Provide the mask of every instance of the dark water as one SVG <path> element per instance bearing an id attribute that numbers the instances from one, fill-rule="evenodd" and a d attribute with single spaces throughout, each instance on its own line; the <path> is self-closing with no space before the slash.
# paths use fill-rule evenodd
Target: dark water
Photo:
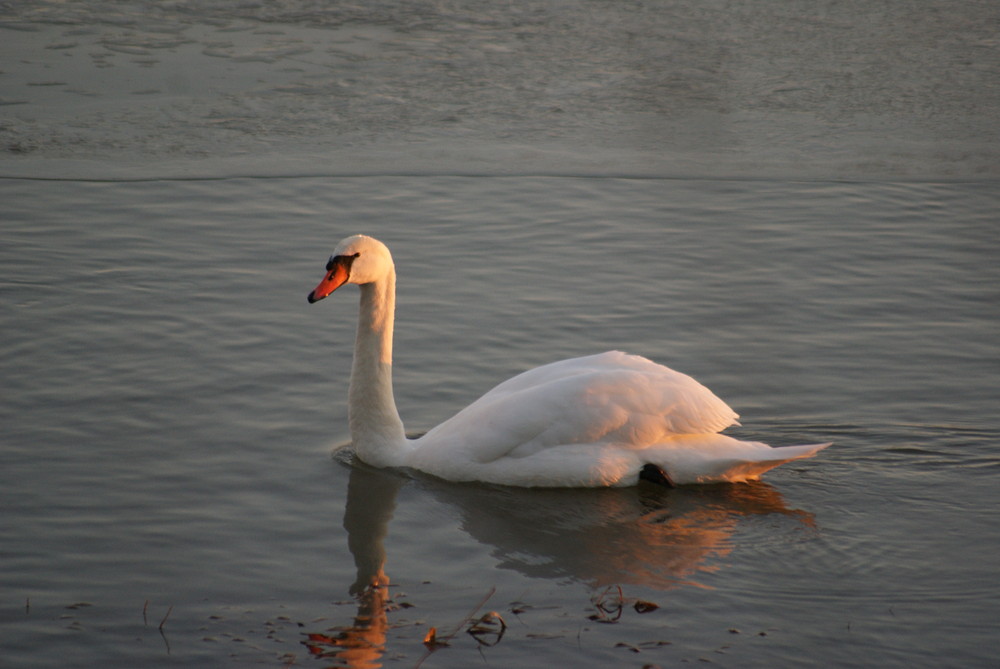
<path id="1" fill-rule="evenodd" d="M 447 640 L 422 666 L 644 666 L 706 661 L 723 666 L 994 666 L 1000 625 L 997 518 L 1000 282 L 994 88 L 974 85 L 994 70 L 997 47 L 985 4 L 941 15 L 933 2 L 915 14 L 876 4 L 827 6 L 816 16 L 795 3 L 661 6 L 423 4 L 319 7 L 286 1 L 264 5 L 124 3 L 5 4 L 0 43 L 28 50 L 0 68 L 5 153 L 0 162 L 0 666 L 416 666 L 430 627 Z M 396 398 L 409 431 L 425 431 L 513 373 L 560 358 L 619 347 L 695 375 L 743 415 L 737 435 L 778 445 L 832 440 L 820 457 L 775 469 L 761 483 L 658 490 L 525 490 L 454 484 L 354 465 L 346 452 L 346 391 L 357 304 L 353 288 L 311 307 L 305 302 L 337 240 L 356 231 L 376 235 L 392 247 L 400 279 L 395 358 Z M 579 49 L 584 29 L 593 35 L 592 60 L 552 78 L 516 79 Z M 333 83 L 290 58 L 331 59 L 346 49 Z M 774 83 L 771 98 L 724 86 L 737 73 Z M 745 121 L 723 124 L 736 143 L 707 141 L 712 111 Z M 357 595 L 357 587 L 383 570 L 391 584 L 386 597 Z M 854 73 L 853 87 L 817 65 L 833 53 Z M 897 92 L 938 84 L 937 99 L 880 95 L 888 81 Z M 659 48 L 681 59 L 675 70 L 643 68 Z M 788 38 L 767 47 L 755 38 L 769 22 Z M 166 88 L 174 74 L 205 88 Z M 723 42 L 698 40 L 714 24 Z M 434 99 L 449 90 L 466 106 Z M 611 46 L 633 33 L 633 50 Z"/>
<path id="2" fill-rule="evenodd" d="M 343 527 L 349 480 L 369 513 L 356 554 L 377 554 L 376 527 L 388 522 L 384 561 L 396 599 L 413 606 L 390 613 L 385 656 L 416 662 L 427 627 L 450 628 L 494 586 L 488 606 L 509 620 L 503 642 L 482 651 L 488 662 L 667 662 L 704 657 L 737 667 L 807 660 L 837 664 L 987 663 L 997 630 L 996 521 L 997 279 L 994 216 L 1000 198 L 991 184 L 867 184 L 515 178 L 305 178 L 111 183 L 4 181 L 3 514 L 4 649 L 19 662 L 52 667 L 73 656 L 113 665 L 269 661 L 290 652 L 306 662 L 301 634 L 350 624 L 357 610 L 347 591 L 357 575 Z M 743 414 L 746 436 L 782 444 L 817 438 L 837 443 L 821 457 L 775 470 L 762 484 L 669 491 L 517 491 L 354 470 L 330 451 L 346 440 L 345 397 L 356 305 L 351 292 L 310 308 L 304 301 L 336 239 L 361 228 L 393 246 L 401 279 L 397 347 L 397 400 L 410 430 L 425 430 L 501 379 L 547 360 L 615 346 L 641 353 L 700 377 Z M 607 585 L 661 607 L 643 615 L 628 606 L 614 625 L 589 620 Z M 463 633 L 429 666 L 463 666 L 480 661 L 475 640 Z M 163 640 L 156 628 L 171 605 Z"/>

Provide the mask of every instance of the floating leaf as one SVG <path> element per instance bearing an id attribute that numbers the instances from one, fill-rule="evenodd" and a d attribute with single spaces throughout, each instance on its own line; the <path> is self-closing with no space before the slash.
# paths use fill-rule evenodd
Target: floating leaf
<path id="1" fill-rule="evenodd" d="M 637 600 L 634 605 L 634 609 L 641 614 L 648 613 L 657 610 L 660 606 L 656 604 L 648 601 L 641 600 Z"/>
<path id="2" fill-rule="evenodd" d="M 423 643 L 430 649 L 434 649 L 443 646 L 448 646 L 449 644 L 446 640 L 437 638 L 437 631 L 436 627 L 431 627 L 428 631 L 423 640 Z"/>

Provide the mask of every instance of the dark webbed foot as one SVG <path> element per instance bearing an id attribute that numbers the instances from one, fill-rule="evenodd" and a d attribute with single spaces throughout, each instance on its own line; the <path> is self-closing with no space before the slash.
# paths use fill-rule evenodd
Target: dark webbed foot
<path id="1" fill-rule="evenodd" d="M 655 464 L 647 463 L 642 468 L 639 473 L 639 479 L 672 488 L 676 486 L 675 485 L 665 470 Z"/>

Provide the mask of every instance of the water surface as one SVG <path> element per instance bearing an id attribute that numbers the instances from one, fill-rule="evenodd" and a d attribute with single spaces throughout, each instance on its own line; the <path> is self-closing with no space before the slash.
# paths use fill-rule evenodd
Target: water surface
<path id="1" fill-rule="evenodd" d="M 994 87 L 978 86 L 997 64 L 985 4 L 937 15 L 935 2 L 900 16 L 892 8 L 831 5 L 815 15 L 796 3 L 728 6 L 729 14 L 682 3 L 626 8 L 574 5 L 331 6 L 129 3 L 7 3 L 0 44 L 26 49 L 0 75 L 5 153 L 0 160 L 0 379 L 0 653 L 11 666 L 415 666 L 431 626 L 449 638 L 422 666 L 642 666 L 704 661 L 723 666 L 992 666 L 999 625 L 996 412 L 1000 320 Z M 305 302 L 338 239 L 358 231 L 376 235 L 392 248 L 400 278 L 395 355 L 396 398 L 408 431 L 425 431 L 507 377 L 540 363 L 615 348 L 640 354 L 699 378 L 743 415 L 737 436 L 773 443 L 836 442 L 817 458 L 780 467 L 755 484 L 628 490 L 519 490 L 377 471 L 353 462 L 347 452 L 346 393 L 357 304 L 351 287 L 312 307 Z M 467 634 L 469 612 L 496 612 L 507 624 L 501 638 L 489 617 L 479 635 Z M 382 597 L 359 596 L 359 584 L 381 575 L 392 584 Z M 818 66 L 833 53 L 852 74 L 854 86 Z M 589 62 L 563 58 L 588 48 L 575 31 L 592 33 Z M 883 94 L 922 90 L 937 81 L 937 98 Z M 787 39 L 755 39 L 769 24 Z"/>

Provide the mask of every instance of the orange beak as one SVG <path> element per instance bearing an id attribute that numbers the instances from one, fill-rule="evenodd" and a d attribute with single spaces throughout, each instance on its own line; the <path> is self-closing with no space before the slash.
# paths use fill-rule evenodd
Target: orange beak
<path id="1" fill-rule="evenodd" d="M 308 300 L 310 304 L 323 299 L 333 292 L 347 281 L 349 277 L 349 267 L 340 262 L 334 264 L 325 277 L 309 295 Z"/>

